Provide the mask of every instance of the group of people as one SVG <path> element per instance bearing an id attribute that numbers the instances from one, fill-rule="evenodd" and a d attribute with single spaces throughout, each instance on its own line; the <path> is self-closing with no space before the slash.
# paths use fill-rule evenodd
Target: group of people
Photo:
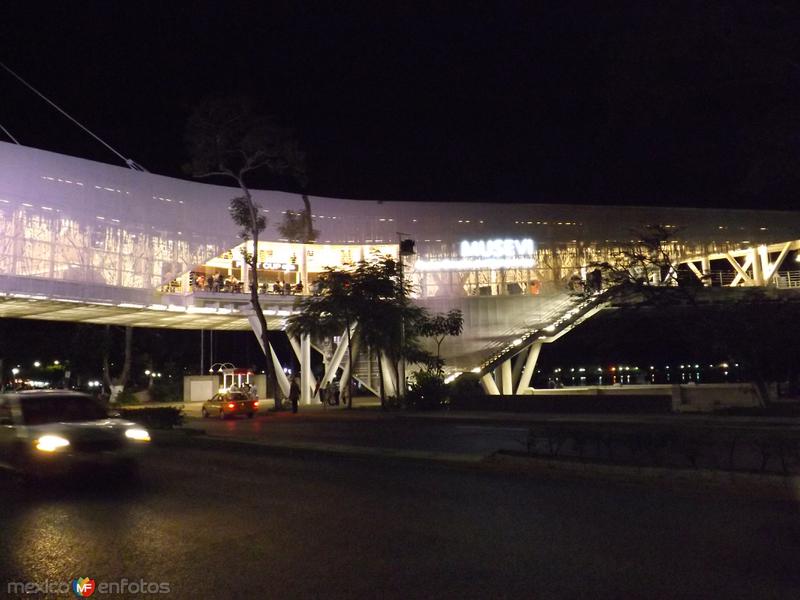
<path id="1" fill-rule="evenodd" d="M 225 277 L 221 274 L 215 276 L 213 273 L 208 275 L 202 274 L 197 275 L 194 286 L 196 290 L 215 292 L 242 293 L 243 284 L 232 275 Z"/>
<path id="2" fill-rule="evenodd" d="M 262 284 L 259 291 L 262 293 L 270 293 L 284 295 L 302 294 L 304 288 L 302 282 L 298 282 L 295 286 L 288 282 L 283 282 L 274 281 L 276 282 Z"/>

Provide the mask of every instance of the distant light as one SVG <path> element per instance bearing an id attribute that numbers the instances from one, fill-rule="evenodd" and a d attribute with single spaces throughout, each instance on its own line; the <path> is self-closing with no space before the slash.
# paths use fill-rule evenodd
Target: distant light
<path id="1" fill-rule="evenodd" d="M 33 364 L 34 367 L 40 367 L 41 365 L 40 361 L 35 361 Z"/>
<path id="2" fill-rule="evenodd" d="M 54 360 L 53 364 L 57 366 L 61 364 L 60 363 L 58 360 Z"/>

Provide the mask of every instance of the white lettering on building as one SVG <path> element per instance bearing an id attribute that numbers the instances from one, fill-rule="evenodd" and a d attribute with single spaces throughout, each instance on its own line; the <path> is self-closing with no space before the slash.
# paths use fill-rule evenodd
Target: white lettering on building
<path id="1" fill-rule="evenodd" d="M 467 240 L 461 242 L 460 247 L 460 256 L 463 258 L 511 258 L 530 257 L 534 255 L 534 243 L 532 239 L 527 238 L 525 239 L 500 239 L 469 241 Z"/>

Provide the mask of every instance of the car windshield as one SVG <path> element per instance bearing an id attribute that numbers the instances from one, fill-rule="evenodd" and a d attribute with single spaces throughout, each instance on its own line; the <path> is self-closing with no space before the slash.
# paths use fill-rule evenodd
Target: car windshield
<path id="1" fill-rule="evenodd" d="M 59 396 L 44 396 L 21 398 L 20 404 L 24 421 L 26 425 L 37 425 L 49 423 L 87 421 L 107 418 L 107 414 L 103 407 L 90 398 L 75 396 Z"/>

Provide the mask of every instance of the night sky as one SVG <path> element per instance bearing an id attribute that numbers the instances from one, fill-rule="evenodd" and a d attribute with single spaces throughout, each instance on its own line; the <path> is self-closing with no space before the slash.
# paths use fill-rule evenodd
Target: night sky
<path id="1" fill-rule="evenodd" d="M 301 2 L 243 3 L 202 0 L 194 2 L 29 2 L 3 7 L 2 60 L 120 151 L 154 172 L 181 177 L 186 158 L 182 130 L 192 106 L 206 94 L 247 94 L 295 129 L 310 158 L 312 194 L 370 199 L 534 202 L 792 208 L 800 175 L 800 4 L 744 1 L 711 7 L 702 2 L 532 2 L 458 3 L 458 11 L 438 2 L 423 10 L 374 4 L 320 3 L 327 10 Z M 27 145 L 109 162 L 118 159 L 1 71 L 0 123 Z M 270 186 L 293 190 L 291 181 L 274 180 Z"/>

